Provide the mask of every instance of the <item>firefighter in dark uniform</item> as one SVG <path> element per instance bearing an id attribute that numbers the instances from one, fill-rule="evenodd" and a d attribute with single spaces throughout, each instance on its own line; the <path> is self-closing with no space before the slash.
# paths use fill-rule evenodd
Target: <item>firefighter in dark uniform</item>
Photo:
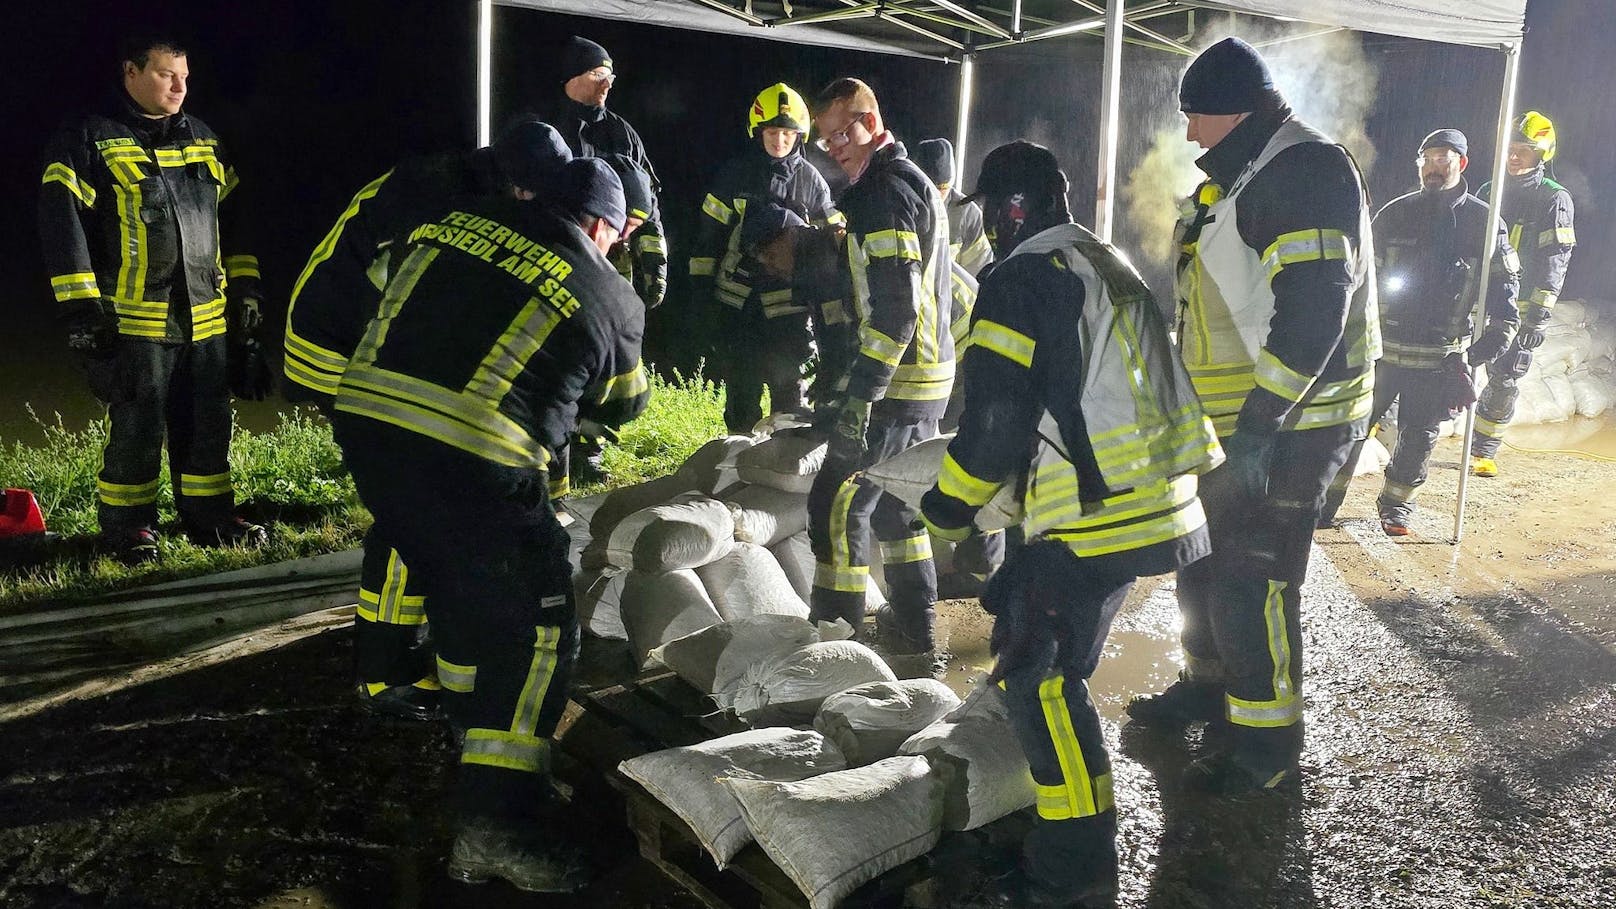
<path id="1" fill-rule="evenodd" d="M 1545 174 L 1545 166 L 1556 154 L 1556 135 L 1552 121 L 1537 111 L 1526 111 L 1515 124 L 1516 134 L 1509 147 L 1502 216 L 1512 245 L 1521 260 L 1520 326 L 1517 336 L 1504 353 L 1487 365 L 1488 383 L 1477 406 L 1475 433 L 1470 450 L 1472 470 L 1477 477 L 1496 477 L 1498 470 L 1496 460 L 1506 428 L 1513 417 L 1519 392 L 1518 383 L 1529 370 L 1534 350 L 1543 343 L 1547 326 L 1559 296 L 1576 241 L 1573 200 L 1565 188 Z M 1490 183 L 1481 187 L 1481 199 L 1492 199 Z"/>
<path id="2" fill-rule="evenodd" d="M 948 139 L 936 138 L 918 142 L 913 158 L 915 162 L 935 184 L 947 210 L 950 232 L 950 246 L 955 263 L 975 278 L 994 260 L 994 253 L 985 234 L 982 206 L 965 198 L 954 186 L 957 170 L 953 147 Z"/>
<path id="3" fill-rule="evenodd" d="M 570 36 L 558 51 L 559 73 L 567 100 L 546 120 L 558 129 L 575 157 L 598 157 L 625 156 L 650 177 L 654 192 L 660 193 L 660 184 L 639 134 L 624 118 L 606 108 L 606 101 L 618 74 L 610 54 L 599 44 L 578 36 Z M 667 291 L 667 249 L 658 206 L 633 239 L 635 270 L 633 285 L 648 310 L 661 304 Z M 601 460 L 605 442 L 601 437 L 576 436 L 570 466 L 574 474 L 589 479 L 602 479 L 605 475 Z"/>
<path id="4" fill-rule="evenodd" d="M 1200 491 L 1212 535 L 1213 555 L 1179 571 L 1178 588 L 1187 666 L 1179 682 L 1159 696 L 1134 700 L 1127 710 L 1136 723 L 1174 729 L 1202 720 L 1228 719 L 1227 732 L 1187 769 L 1187 784 L 1223 792 L 1269 788 L 1295 780 L 1303 741 L 1300 598 L 1314 531 L 1327 488 L 1364 432 L 1372 404 L 1373 366 L 1381 352 L 1375 296 L 1372 234 L 1361 175 L 1345 150 L 1296 118 L 1279 93 L 1261 56 L 1245 42 L 1231 37 L 1205 50 L 1186 70 L 1179 90 L 1189 138 L 1208 150 L 1196 163 L 1208 175 L 1180 235 L 1187 252 L 1179 272 L 1181 355 L 1227 453 L 1227 463 L 1202 477 Z"/>
<path id="5" fill-rule="evenodd" d="M 761 274 L 757 263 L 740 249 L 749 207 L 774 204 L 791 210 L 804 220 L 820 225 L 845 223 L 834 208 L 827 183 L 801 152 L 809 127 L 809 109 L 803 98 L 786 84 L 778 83 L 760 91 L 750 107 L 747 129 L 755 147 L 726 163 L 703 200 L 700 226 L 689 263 L 698 302 L 715 301 L 715 330 L 726 389 L 725 424 L 732 433 L 748 433 L 763 415 L 760 399 L 766 386 L 774 412 L 790 412 L 803 408 L 802 370 L 811 353 L 805 307 L 793 298 L 793 286 Z"/>
<path id="6" fill-rule="evenodd" d="M 1019 140 L 994 150 L 985 159 L 974 197 L 983 199 L 998 263 L 983 282 L 961 378 L 969 387 L 968 404 L 935 486 L 922 500 L 923 521 L 939 538 L 963 540 L 977 513 L 1008 483 L 1021 490 L 1027 542 L 989 583 L 982 603 L 996 617 L 990 644 L 997 659 L 991 681 L 1001 682 L 1011 720 L 1036 782 L 1038 822 L 1027 838 L 1020 870 L 999 882 L 997 904 L 1018 907 L 1108 906 L 1117 889 L 1116 815 L 1110 766 L 1100 722 L 1086 683 L 1096 668 L 1111 623 L 1137 577 L 1172 572 L 1206 555 L 1211 545 L 1195 477 L 1219 458 L 1217 439 L 1169 339 L 1160 308 L 1127 261 L 1069 217 L 1066 178 L 1049 149 Z"/>
<path id="7" fill-rule="evenodd" d="M 1491 363 L 1510 345 L 1519 322 L 1515 299 L 1519 286 L 1519 263 L 1501 224 L 1491 255 L 1485 328 L 1477 339 L 1471 342 L 1481 267 L 1477 238 L 1486 232 L 1488 206 L 1469 193 L 1463 174 L 1468 162 L 1466 137 L 1458 129 L 1438 129 L 1422 140 L 1418 162 L 1421 189 L 1390 201 L 1374 218 L 1383 354 L 1376 367 L 1372 426 L 1397 402 L 1397 441 L 1377 506 L 1383 530 L 1389 536 L 1407 536 L 1416 494 L 1425 481 L 1442 422 L 1475 401 L 1470 368 Z M 1363 443 L 1359 441 L 1332 485 L 1319 526 L 1330 524 L 1345 495 Z"/>
<path id="8" fill-rule="evenodd" d="M 395 241 L 382 303 L 343 373 L 335 398 L 333 424 L 360 494 L 385 536 L 427 582 L 426 609 L 435 632 L 439 675 L 449 716 L 464 733 L 457 781 L 460 821 L 449 865 L 451 876 L 470 883 L 498 876 L 529 892 L 573 891 L 584 882 L 575 832 L 564 826 L 549 783 L 551 737 L 564 706 L 579 641 L 565 537 L 547 496 L 545 466 L 586 404 L 604 425 L 618 425 L 643 410 L 649 387 L 639 355 L 645 309 L 605 257 L 626 218 L 620 182 L 606 163 L 591 159 L 568 163 L 557 188 L 558 208 L 502 196 L 451 200 Z"/>
<path id="9" fill-rule="evenodd" d="M 57 133 L 48 150 L 40 198 L 40 231 L 52 288 L 68 330 L 69 346 L 86 364 L 92 390 L 109 407 L 110 431 L 97 481 L 99 523 L 105 544 L 126 561 L 157 558 L 157 497 L 165 430 L 177 512 L 188 534 L 199 546 L 262 544 L 266 530 L 236 517 L 228 454 L 232 391 L 261 400 L 272 381 L 257 350 L 262 294 L 257 259 L 232 246 L 230 257 L 221 250 L 220 205 L 238 183 L 220 138 L 198 118 L 182 111 L 189 75 L 186 52 L 176 41 L 142 37 L 127 43 L 122 59 L 122 89 L 103 112 L 72 122 Z"/>
<path id="10" fill-rule="evenodd" d="M 845 246 L 852 288 L 849 312 L 859 348 L 846 374 L 840 401 L 825 405 L 830 425 L 828 456 L 808 495 L 809 532 L 817 563 L 810 599 L 812 615 L 821 620 L 847 619 L 856 629 L 862 623 L 873 536 L 879 541 L 891 602 L 877 617 L 883 643 L 893 654 L 932 652 L 937 578 L 929 538 L 913 509 L 869 483 L 859 471 L 935 435 L 954 380 L 954 356 L 949 317 L 952 274 L 946 220 L 936 190 L 884 125 L 874 92 L 858 79 L 844 78 L 830 83 L 818 96 L 815 117 L 821 144 L 852 181 L 838 203 L 848 222 Z"/>
<path id="11" fill-rule="evenodd" d="M 489 148 L 408 159 L 361 188 L 311 255 L 293 288 L 284 335 L 285 393 L 290 400 L 315 402 L 327 415 L 350 357 L 379 307 L 391 257 L 389 247 L 398 234 L 451 198 L 545 191 L 571 155 L 555 130 L 537 120 L 521 119 L 506 127 Z M 430 648 L 420 646 L 426 623 L 424 584 L 374 526 L 366 536 L 355 625 L 355 650 L 358 694 L 368 707 L 406 719 L 436 716 L 439 686 Z"/>

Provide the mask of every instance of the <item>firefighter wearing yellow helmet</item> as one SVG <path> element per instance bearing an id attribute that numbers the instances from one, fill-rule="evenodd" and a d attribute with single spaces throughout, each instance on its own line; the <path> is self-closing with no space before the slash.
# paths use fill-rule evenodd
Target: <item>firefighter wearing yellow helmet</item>
<path id="1" fill-rule="evenodd" d="M 1474 437 L 1471 446 L 1472 471 L 1479 477 L 1495 477 L 1498 472 L 1496 458 L 1506 428 L 1513 417 L 1519 392 L 1518 382 L 1528 373 L 1534 350 L 1544 342 L 1546 328 L 1560 294 L 1575 242 L 1573 201 L 1567 189 L 1545 174 L 1545 164 L 1556 156 L 1557 134 L 1551 119 L 1533 109 L 1518 118 L 1508 152 L 1507 174 L 1502 203 L 1502 217 L 1521 262 L 1521 287 L 1518 302 L 1521 318 L 1518 335 L 1505 353 L 1488 365 L 1488 384 L 1478 404 Z M 1493 187 L 1489 184 L 1482 187 L 1481 198 L 1491 200 Z"/>
<path id="2" fill-rule="evenodd" d="M 766 386 L 774 412 L 803 409 L 802 369 L 811 354 L 807 309 L 793 298 L 791 282 L 768 276 L 743 247 L 742 230 L 749 208 L 757 212 L 771 203 L 791 210 L 807 221 L 823 226 L 844 222 L 834 207 L 827 183 L 801 152 L 810 124 L 808 106 L 800 94 L 782 82 L 759 91 L 750 106 L 746 125 L 751 147 L 725 164 L 713 180 L 703 202 L 700 224 L 689 265 L 699 306 L 711 301 L 713 338 L 722 339 L 714 359 L 727 385 L 725 421 L 731 431 L 748 432 L 762 416 L 761 397 Z"/>

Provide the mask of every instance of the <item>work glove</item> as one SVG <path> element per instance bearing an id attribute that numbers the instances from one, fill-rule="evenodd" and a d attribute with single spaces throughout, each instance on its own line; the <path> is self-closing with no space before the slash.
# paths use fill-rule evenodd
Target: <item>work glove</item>
<path id="1" fill-rule="evenodd" d="M 1491 362 L 1504 352 L 1508 345 L 1507 333 L 1499 327 L 1488 327 L 1480 337 L 1467 348 L 1464 355 L 1464 361 L 1473 366 L 1481 365 Z"/>
<path id="2" fill-rule="evenodd" d="M 1441 370 L 1439 394 L 1439 400 L 1447 408 L 1450 419 L 1470 406 L 1479 399 L 1471 369 L 1464 358 L 1454 353 L 1445 359 Z M 1471 365 L 1477 361 L 1470 360 Z"/>
<path id="3" fill-rule="evenodd" d="M 110 357 L 115 351 L 118 334 L 118 320 L 114 303 L 105 299 L 77 301 L 67 313 L 65 318 L 68 348 L 74 353 L 87 358 Z"/>
<path id="4" fill-rule="evenodd" d="M 654 309 L 664 301 L 667 289 L 667 261 L 664 256 L 654 253 L 641 253 L 638 262 L 638 266 L 635 270 L 635 288 L 637 294 L 648 309 Z"/>
<path id="5" fill-rule="evenodd" d="M 850 397 L 843 401 L 836 413 L 829 437 L 827 460 L 842 464 L 858 464 L 867 452 L 866 436 L 870 419 L 871 403 L 855 397 Z"/>
<path id="6" fill-rule="evenodd" d="M 1535 350 L 1545 342 L 1545 330 L 1551 317 L 1549 309 L 1535 305 L 1529 305 L 1522 312 L 1521 327 L 1517 337 L 1518 346 L 1523 350 Z"/>
<path id="7" fill-rule="evenodd" d="M 1523 350 L 1531 351 L 1536 349 L 1542 345 L 1546 339 L 1545 333 L 1541 327 L 1522 328 L 1517 336 L 1518 346 Z"/>
<path id="8" fill-rule="evenodd" d="M 1222 469 L 1229 471 L 1238 489 L 1248 498 L 1261 499 L 1267 496 L 1276 439 L 1275 434 L 1238 430 L 1222 444 L 1228 459 Z"/>
<path id="9" fill-rule="evenodd" d="M 620 436 L 615 429 L 605 424 L 589 418 L 580 418 L 578 422 L 577 435 L 583 438 L 594 440 L 615 445 L 620 442 Z"/>
<path id="10" fill-rule="evenodd" d="M 265 400 L 275 389 L 275 370 L 258 336 L 263 325 L 262 303 L 257 297 L 245 295 L 236 299 L 230 308 L 227 334 L 228 346 L 227 352 L 229 380 L 232 393 L 237 399 L 257 401 Z"/>

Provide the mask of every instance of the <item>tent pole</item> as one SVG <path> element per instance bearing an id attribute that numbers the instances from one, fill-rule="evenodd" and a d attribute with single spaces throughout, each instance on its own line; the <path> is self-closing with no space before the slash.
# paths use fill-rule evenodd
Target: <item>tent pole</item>
<path id="1" fill-rule="evenodd" d="M 477 148 L 488 147 L 491 143 L 491 121 L 493 0 L 479 0 L 478 7 L 476 76 L 477 80 Z"/>
<path id="2" fill-rule="evenodd" d="M 1522 43 L 1516 42 L 1505 46 L 1506 62 L 1495 140 L 1495 158 L 1491 181 L 1491 194 L 1482 255 L 1476 308 L 1473 317 L 1472 342 L 1483 329 L 1494 244 L 1502 221 L 1502 211 L 1509 143 L 1512 130 Z M 1466 409 L 1459 463 L 1458 492 L 1454 519 L 1453 542 L 1456 546 L 1462 540 L 1469 471 L 1469 452 L 1474 432 L 1478 402 Z M 1479 370 L 1470 368 L 1470 377 L 1473 383 Z"/>
<path id="3" fill-rule="evenodd" d="M 1120 81 L 1121 52 L 1124 29 L 1124 0 L 1107 0 L 1105 19 L 1105 37 L 1100 134 L 1101 139 L 1097 182 L 1095 232 L 1101 241 L 1110 242 L 1113 234 L 1114 190 L 1116 178 L 1119 137 Z"/>
<path id="4" fill-rule="evenodd" d="M 966 54 L 961 57 L 960 63 L 959 90 L 955 142 L 955 159 L 956 165 L 955 182 L 964 192 L 966 157 L 970 114 L 974 89 L 974 54 Z"/>

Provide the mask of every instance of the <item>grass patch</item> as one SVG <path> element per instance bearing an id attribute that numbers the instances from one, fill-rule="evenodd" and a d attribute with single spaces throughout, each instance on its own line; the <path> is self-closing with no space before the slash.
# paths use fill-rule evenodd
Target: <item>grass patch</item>
<path id="1" fill-rule="evenodd" d="M 66 427 L 58 415 L 51 424 L 34 415 L 45 440 L 36 446 L 14 442 L 0 449 L 0 476 L 7 485 L 31 489 L 38 497 L 50 530 L 69 538 L 49 560 L 0 570 L 0 612 L 16 612 L 33 605 L 348 549 L 357 546 L 372 520 L 359 501 L 326 421 L 308 410 L 291 410 L 273 431 L 255 433 L 237 427 L 233 435 L 230 458 L 239 509 L 251 519 L 273 523 L 271 544 L 256 550 L 198 548 L 177 532 L 166 465 L 162 471 L 159 515 L 169 531 L 162 536 L 160 561 L 131 568 L 96 552 L 96 478 L 108 428 L 104 420 L 76 430 Z M 670 380 L 653 374 L 651 402 L 645 414 L 622 430 L 620 444 L 608 448 L 604 458 L 611 480 L 578 489 L 579 496 L 672 473 L 699 445 L 724 432 L 722 390 L 701 376 L 685 377 L 676 373 Z"/>

